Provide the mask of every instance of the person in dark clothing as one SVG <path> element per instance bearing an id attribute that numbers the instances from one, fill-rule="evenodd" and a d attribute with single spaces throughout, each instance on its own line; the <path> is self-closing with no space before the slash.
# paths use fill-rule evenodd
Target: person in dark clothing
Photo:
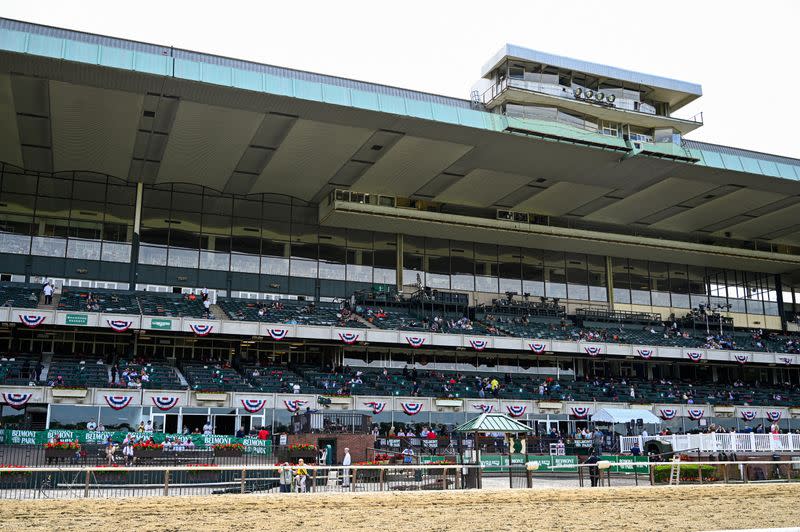
<path id="1" fill-rule="evenodd" d="M 44 366 L 41 360 L 37 363 L 37 364 L 35 368 L 35 380 L 39 381 L 43 380 L 43 376 Z"/>
<path id="2" fill-rule="evenodd" d="M 599 468 L 595 465 L 593 465 L 588 468 L 589 470 L 589 475 L 592 487 L 596 487 L 599 486 L 600 475 Z M 597 464 L 599 461 L 596 451 L 593 450 L 589 458 L 585 462 L 585 464 Z"/>

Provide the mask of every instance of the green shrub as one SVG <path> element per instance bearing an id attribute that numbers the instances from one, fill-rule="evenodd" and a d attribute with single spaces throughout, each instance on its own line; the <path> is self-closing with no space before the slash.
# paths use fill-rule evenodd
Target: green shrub
<path id="1" fill-rule="evenodd" d="M 699 479 L 698 470 L 702 467 L 702 473 L 703 481 L 712 481 L 716 480 L 716 467 L 709 465 L 700 466 L 683 462 L 680 466 L 680 481 L 696 481 Z M 668 482 L 670 477 L 671 464 L 659 465 L 654 467 L 654 478 L 655 482 Z"/>

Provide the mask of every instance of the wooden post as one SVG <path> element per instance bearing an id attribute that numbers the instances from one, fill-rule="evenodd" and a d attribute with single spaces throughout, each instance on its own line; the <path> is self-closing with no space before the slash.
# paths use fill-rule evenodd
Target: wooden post
<path id="1" fill-rule="evenodd" d="M 728 464 L 724 464 L 723 467 L 723 477 L 725 484 L 728 484 L 729 483 L 729 479 Z"/>
<path id="2" fill-rule="evenodd" d="M 84 497 L 88 499 L 89 493 L 89 488 L 91 475 L 91 471 L 87 468 L 85 476 Z"/>
<path id="3" fill-rule="evenodd" d="M 655 466 L 648 464 L 649 475 L 650 481 L 651 486 L 655 485 L 654 470 Z"/>
<path id="4" fill-rule="evenodd" d="M 463 464 L 457 467 L 455 471 L 455 475 L 456 489 L 462 489 L 463 485 L 462 484 L 462 480 L 461 475 Z"/>
<path id="5" fill-rule="evenodd" d="M 702 465 L 700 464 L 698 464 L 698 474 L 699 484 L 701 485 L 703 484 L 702 469 Z"/>
<path id="6" fill-rule="evenodd" d="M 581 467 L 578 467 L 578 473 L 579 487 L 584 487 L 584 477 L 583 473 L 585 468 Z"/>
<path id="7" fill-rule="evenodd" d="M 164 483 L 163 494 L 164 496 L 168 496 L 169 492 L 170 474 L 170 469 L 169 471 L 168 469 L 164 471 Z"/>
<path id="8" fill-rule="evenodd" d="M 313 472 L 311 488 L 311 492 L 315 492 L 315 490 L 317 482 L 317 469 L 315 468 L 314 467 Z"/>
<path id="9" fill-rule="evenodd" d="M 240 493 L 243 494 L 245 493 L 246 485 L 246 473 L 247 469 L 243 468 L 241 473 L 240 486 Z"/>
<path id="10" fill-rule="evenodd" d="M 349 474 L 353 476 L 351 477 L 350 481 L 350 492 L 355 491 L 355 481 L 357 477 L 357 469 L 353 468 L 354 469 L 351 469 Z"/>
<path id="11" fill-rule="evenodd" d="M 385 474 L 386 470 L 385 468 L 381 468 L 379 478 L 380 487 L 380 491 L 384 491 L 385 487 L 384 485 L 385 479 Z"/>
<path id="12" fill-rule="evenodd" d="M 443 468 L 442 471 L 442 479 L 441 477 L 442 483 L 442 489 L 445 490 L 447 489 L 447 468 Z"/>

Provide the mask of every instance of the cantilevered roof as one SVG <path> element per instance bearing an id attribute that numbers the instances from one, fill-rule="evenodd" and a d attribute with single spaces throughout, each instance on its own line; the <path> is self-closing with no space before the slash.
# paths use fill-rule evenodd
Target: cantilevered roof
<path id="1" fill-rule="evenodd" d="M 522 433 L 533 432 L 532 428 L 502 413 L 484 413 L 471 420 L 456 427 L 453 432 L 484 432 L 489 433 L 493 432 L 504 433 Z"/>
<path id="2" fill-rule="evenodd" d="M 573 220 L 603 230 L 604 224 L 634 228 L 646 236 L 648 230 L 669 231 L 800 246 L 800 160 L 699 143 L 643 143 L 639 154 L 619 138 L 562 124 L 489 113 L 463 100 L 209 55 L 162 46 L 0 19 L 0 162 L 38 172 L 98 172 L 133 182 L 197 184 L 234 194 L 280 193 L 317 203 L 335 188 L 423 200 L 430 203 L 490 210 L 505 209 Z"/>
<path id="3" fill-rule="evenodd" d="M 662 423 L 660 419 L 648 410 L 640 409 L 610 408 L 605 408 L 599 410 L 590 417 L 593 422 L 613 423 L 625 423 L 642 419 L 643 423 L 652 424 L 657 424 Z"/>
<path id="4" fill-rule="evenodd" d="M 580 60 L 527 48 L 511 44 L 506 44 L 482 67 L 482 77 L 486 77 L 502 63 L 506 57 L 533 62 L 607 78 L 650 86 L 650 87 L 668 89 L 698 96 L 702 96 L 702 87 L 698 84 L 655 75 L 648 74 L 592 62 Z"/>

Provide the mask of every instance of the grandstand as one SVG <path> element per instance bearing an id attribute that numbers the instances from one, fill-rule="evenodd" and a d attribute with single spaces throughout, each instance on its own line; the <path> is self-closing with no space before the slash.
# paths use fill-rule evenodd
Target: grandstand
<path id="1" fill-rule="evenodd" d="M 774 417 L 782 430 L 795 429 L 800 407 L 800 237 L 795 221 L 800 195 L 800 160 L 687 139 L 703 122 L 679 117 L 681 108 L 703 95 L 699 85 L 506 45 L 485 66 L 470 99 L 459 99 L 0 18 L 0 389 L 26 402 L 0 411 L 13 427 L 84 428 L 89 421 L 131 427 L 149 419 L 162 431 L 212 422 L 220 435 L 245 426 L 286 426 L 300 408 L 371 412 L 376 423 L 424 423 L 452 426 L 486 409 L 512 413 L 538 429 L 572 430 L 603 405 L 675 411 L 663 424 L 675 430 L 700 429 L 700 419 L 735 429 L 744 410 Z M 57 287 L 53 305 L 43 304 L 42 285 L 49 280 Z M 42 363 L 43 373 L 31 380 L 31 369 Z"/>

